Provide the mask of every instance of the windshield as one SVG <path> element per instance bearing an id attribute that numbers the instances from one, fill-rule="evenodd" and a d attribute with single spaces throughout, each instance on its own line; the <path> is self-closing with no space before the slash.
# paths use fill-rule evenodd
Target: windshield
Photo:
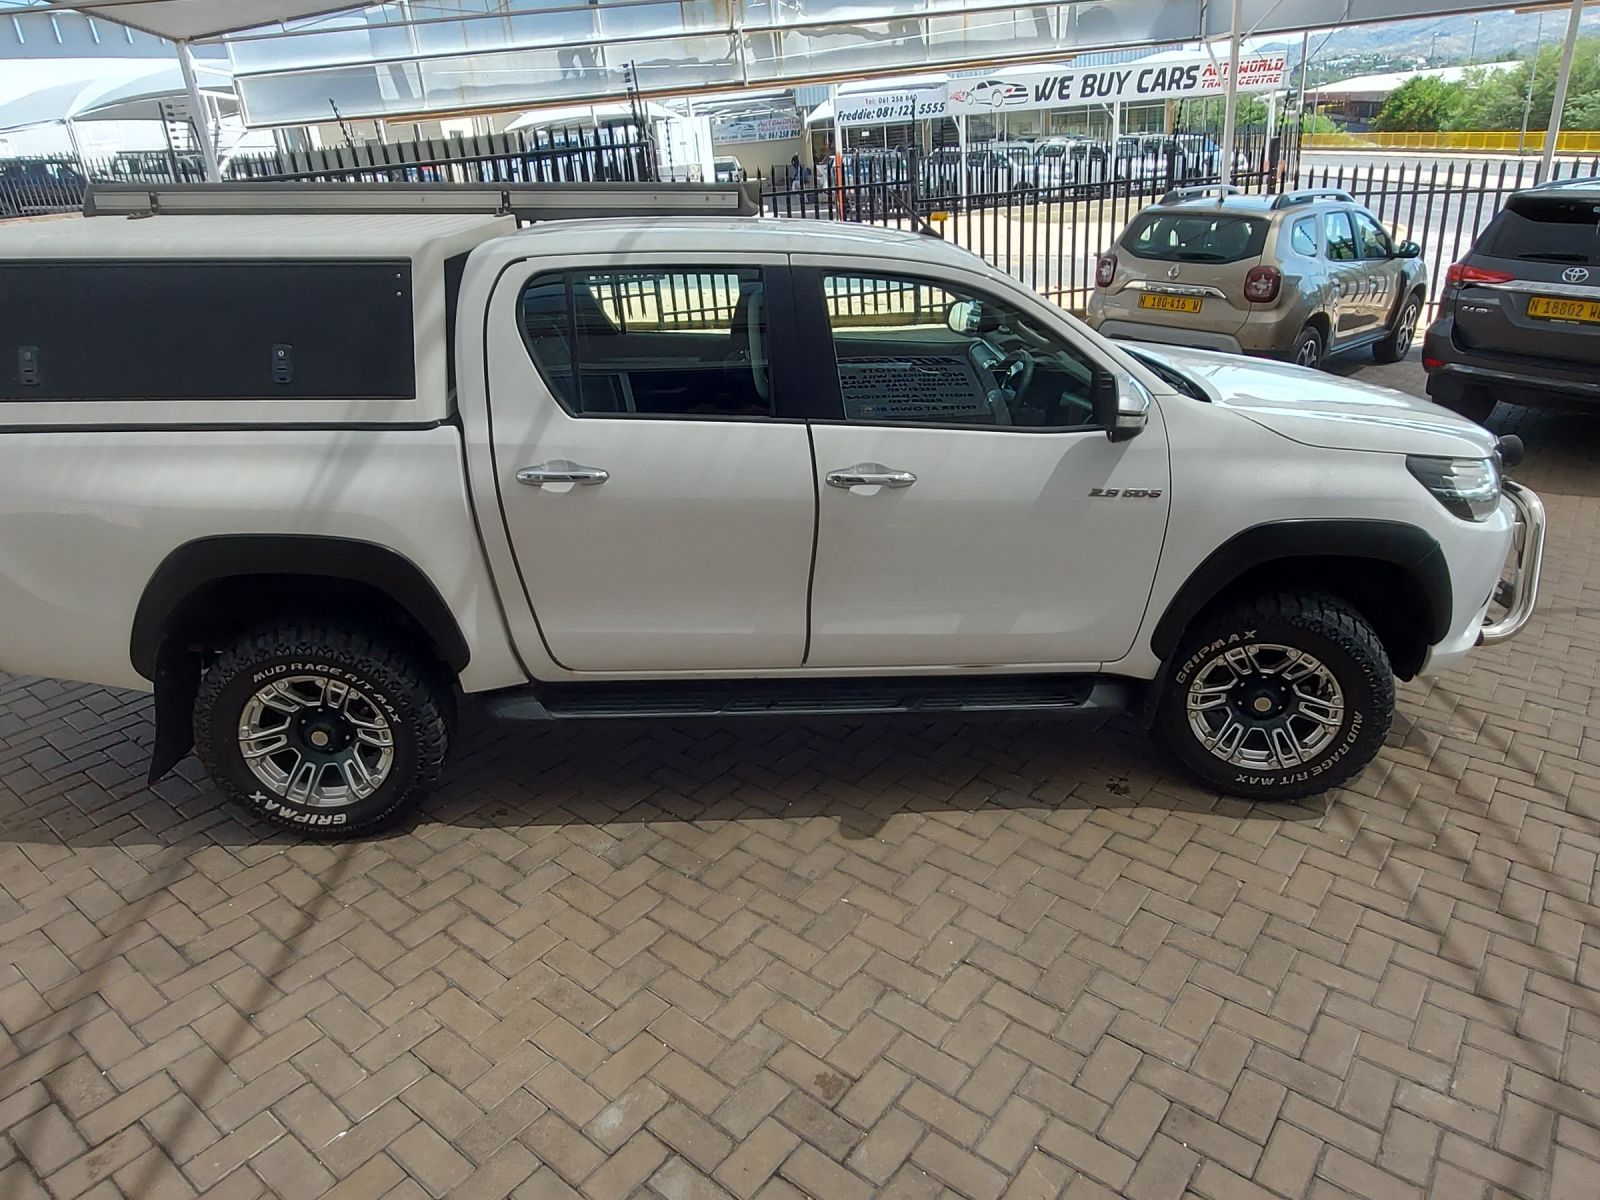
<path id="1" fill-rule="evenodd" d="M 1124 345 L 1122 348 L 1178 392 L 1191 398 L 1209 403 L 1211 398 L 1198 383 L 1163 360 L 1153 355 Z"/>
<path id="2" fill-rule="evenodd" d="M 1600 262 L 1600 206 L 1595 201 L 1532 195 L 1514 196 L 1486 233 L 1482 252 L 1494 257 L 1591 265 Z"/>
<path id="3" fill-rule="evenodd" d="M 1119 244 L 1138 258 L 1161 261 L 1229 263 L 1260 256 L 1267 236 L 1268 222 L 1219 212 L 1193 211 L 1166 212 L 1155 210 L 1141 213 L 1129 226 Z"/>

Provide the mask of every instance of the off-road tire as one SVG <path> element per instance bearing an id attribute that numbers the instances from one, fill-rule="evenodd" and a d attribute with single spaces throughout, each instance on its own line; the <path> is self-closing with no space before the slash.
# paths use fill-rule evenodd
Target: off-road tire
<path id="1" fill-rule="evenodd" d="M 1289 362 L 1315 370 L 1321 369 L 1326 355 L 1326 341 L 1318 328 L 1312 324 L 1307 324 L 1296 337 L 1288 355 Z"/>
<path id="2" fill-rule="evenodd" d="M 230 644 L 205 669 L 195 701 L 193 723 L 196 752 L 214 783 L 227 797 L 260 818 L 312 838 L 337 839 L 370 834 L 398 820 L 420 802 L 440 775 L 448 746 L 448 701 L 443 681 L 415 657 L 367 631 L 340 625 L 309 622 L 259 629 Z M 247 764 L 238 739 L 241 721 L 252 694 L 275 677 L 288 678 L 316 674 L 343 681 L 380 705 L 393 741 L 393 764 L 372 794 L 333 809 L 298 804 L 265 788 Z"/>
<path id="3" fill-rule="evenodd" d="M 1403 302 L 1387 335 L 1373 345 L 1373 357 L 1379 364 L 1390 364 L 1402 361 L 1415 343 L 1416 328 L 1421 318 L 1423 299 L 1420 293 L 1413 292 Z"/>
<path id="4" fill-rule="evenodd" d="M 1154 725 L 1155 738 L 1187 773 L 1206 787 L 1228 794 L 1257 800 L 1295 800 L 1315 795 L 1350 780 L 1373 759 L 1389 731 L 1395 706 L 1395 681 L 1388 655 L 1372 628 L 1359 613 L 1335 596 L 1319 593 L 1280 593 L 1253 598 L 1201 617 L 1185 636 L 1165 678 Z M 1336 729 L 1319 752 L 1291 768 L 1247 766 L 1229 762 L 1211 752 L 1191 725 L 1188 707 L 1191 686 L 1228 650 L 1251 645 L 1277 644 L 1314 656 L 1331 674 L 1342 694 L 1343 710 Z"/>
<path id="5" fill-rule="evenodd" d="M 1493 395 L 1481 387 L 1472 386 L 1464 388 L 1454 396 L 1436 401 L 1443 407 L 1480 425 L 1485 425 L 1498 404 Z"/>

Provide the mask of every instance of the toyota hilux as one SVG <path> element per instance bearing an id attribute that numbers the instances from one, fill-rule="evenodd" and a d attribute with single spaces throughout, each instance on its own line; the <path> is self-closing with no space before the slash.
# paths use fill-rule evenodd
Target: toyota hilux
<path id="1" fill-rule="evenodd" d="M 1524 627 L 1535 603 L 1545 518 L 1536 495 L 1503 476 L 1517 445 L 1425 402 L 1277 363 L 1111 342 L 972 254 L 930 235 L 751 215 L 756 204 L 738 185 L 263 185 L 91 188 L 84 218 L 0 229 L 0 667 L 155 692 L 152 780 L 194 748 L 219 789 L 261 819 L 322 836 L 367 833 L 411 809 L 445 768 L 458 707 L 468 700 L 502 720 L 917 714 L 1136 717 L 1202 787 L 1246 798 L 1293 800 L 1344 783 L 1374 758 L 1391 724 L 1397 679 L 1443 670 Z"/>

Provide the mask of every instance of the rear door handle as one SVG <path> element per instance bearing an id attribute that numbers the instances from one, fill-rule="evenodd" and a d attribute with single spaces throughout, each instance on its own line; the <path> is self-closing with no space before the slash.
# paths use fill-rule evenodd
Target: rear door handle
<path id="1" fill-rule="evenodd" d="M 898 470 L 876 463 L 861 463 L 850 467 L 830 472 L 824 478 L 829 486 L 846 489 L 856 486 L 882 486 L 892 488 L 906 488 L 915 483 L 918 477 L 908 471 Z"/>
<path id="2" fill-rule="evenodd" d="M 609 472 L 600 468 L 584 466 L 564 460 L 557 460 L 520 469 L 516 475 L 518 483 L 534 486 L 557 483 L 569 483 L 587 486 L 602 484 L 609 479 Z"/>

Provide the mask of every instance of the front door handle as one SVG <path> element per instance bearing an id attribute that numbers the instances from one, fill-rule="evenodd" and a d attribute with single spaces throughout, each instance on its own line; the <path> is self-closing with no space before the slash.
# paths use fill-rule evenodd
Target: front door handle
<path id="1" fill-rule="evenodd" d="M 915 484 L 917 477 L 909 471 L 898 470 L 876 463 L 860 463 L 850 467 L 830 472 L 824 478 L 829 486 L 846 489 L 856 486 L 882 486 L 892 488 L 905 488 Z"/>
<path id="2" fill-rule="evenodd" d="M 535 486 L 558 483 L 568 483 L 591 486 L 607 482 L 610 473 L 604 469 L 584 466 L 564 460 L 556 460 L 520 469 L 515 476 L 519 483 Z"/>

